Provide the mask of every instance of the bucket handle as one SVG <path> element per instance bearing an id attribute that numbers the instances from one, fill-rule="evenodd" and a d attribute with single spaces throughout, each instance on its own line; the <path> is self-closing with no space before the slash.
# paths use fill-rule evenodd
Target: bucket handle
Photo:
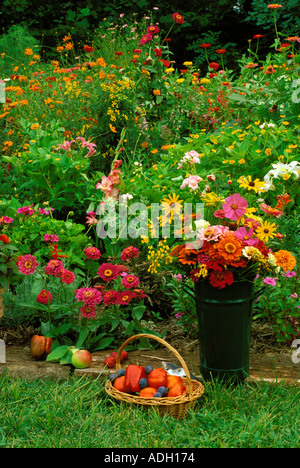
<path id="1" fill-rule="evenodd" d="M 264 290 L 265 292 L 265 286 L 263 286 L 263 287 L 254 293 L 254 300 L 256 300 L 260 295 Z"/>

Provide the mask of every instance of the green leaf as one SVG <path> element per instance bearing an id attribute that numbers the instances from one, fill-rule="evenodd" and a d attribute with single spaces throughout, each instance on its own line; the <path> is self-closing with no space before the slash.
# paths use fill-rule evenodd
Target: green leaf
<path id="1" fill-rule="evenodd" d="M 58 347 L 47 356 L 46 361 L 57 362 L 59 362 L 65 355 L 69 348 L 67 345 L 63 345 Z"/>
<path id="2" fill-rule="evenodd" d="M 137 320 L 141 320 L 145 311 L 146 307 L 142 305 L 133 307 L 132 314 Z"/>

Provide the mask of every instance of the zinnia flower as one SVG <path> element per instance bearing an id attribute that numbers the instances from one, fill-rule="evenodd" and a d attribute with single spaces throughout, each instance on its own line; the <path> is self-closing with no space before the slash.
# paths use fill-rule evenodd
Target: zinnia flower
<path id="1" fill-rule="evenodd" d="M 280 4 L 270 4 L 269 3 L 268 8 L 273 9 L 277 9 L 282 7 L 282 5 Z"/>
<path id="2" fill-rule="evenodd" d="M 48 262 L 45 268 L 45 274 L 50 275 L 57 277 L 58 277 L 63 269 L 64 269 L 62 261 L 55 259 L 53 259 Z"/>
<path id="3" fill-rule="evenodd" d="M 225 202 L 222 206 L 223 209 L 227 218 L 233 220 L 231 221 L 236 221 L 241 217 L 243 216 L 248 206 L 248 202 L 242 197 L 237 193 L 225 198 Z"/>
<path id="4" fill-rule="evenodd" d="M 296 265 L 296 260 L 294 256 L 289 252 L 285 250 L 279 250 L 278 252 L 274 253 L 275 261 L 276 261 L 276 265 L 280 267 L 285 271 L 289 271 L 293 270 Z"/>
<path id="5" fill-rule="evenodd" d="M 94 47 L 93 47 L 86 45 L 84 47 L 85 52 L 89 53 L 94 52 Z"/>
<path id="6" fill-rule="evenodd" d="M 20 258 L 18 262 L 18 266 L 20 273 L 27 275 L 32 274 L 33 274 L 36 268 L 39 264 L 36 260 L 36 257 L 29 254 L 27 254 Z"/>
<path id="7" fill-rule="evenodd" d="M 121 254 L 121 260 L 124 261 L 134 258 L 136 258 L 139 256 L 140 252 L 138 248 L 131 246 L 128 247 L 123 249 L 122 253 Z"/>
<path id="8" fill-rule="evenodd" d="M 83 301 L 85 305 L 93 306 L 102 302 L 102 294 L 95 288 L 87 287 L 89 288 L 81 288 L 76 290 L 75 292 L 75 296 L 78 301 Z"/>
<path id="9" fill-rule="evenodd" d="M 184 22 L 184 17 L 177 12 L 175 13 L 173 13 L 172 16 L 173 19 L 176 24 L 183 24 Z"/>
<path id="10" fill-rule="evenodd" d="M 104 281 L 110 281 L 115 279 L 119 276 L 120 272 L 118 266 L 110 263 L 105 263 L 101 265 L 98 270 L 97 273 Z"/>
<path id="11" fill-rule="evenodd" d="M 119 305 L 127 305 L 129 302 L 133 297 L 133 295 L 131 291 L 123 291 L 118 293 L 117 300 Z"/>
<path id="12" fill-rule="evenodd" d="M 219 289 L 223 289 L 226 285 L 231 285 L 234 281 L 234 279 L 233 274 L 231 270 L 224 270 L 222 271 L 212 271 L 210 274 L 209 279 L 209 283 L 214 287 L 218 288 Z"/>
<path id="13" fill-rule="evenodd" d="M 96 314 L 96 310 L 95 306 L 91 305 L 85 305 L 80 308 L 80 310 L 81 316 L 85 318 L 91 319 L 95 318 Z"/>
<path id="14" fill-rule="evenodd" d="M 217 248 L 219 255 L 225 259 L 227 263 L 230 263 L 233 259 L 234 263 L 242 254 L 242 242 L 238 239 L 235 236 L 232 232 L 230 232 L 222 238 L 217 245 Z"/>
<path id="15" fill-rule="evenodd" d="M 64 269 L 60 272 L 60 277 L 62 282 L 66 284 L 72 284 L 75 280 L 75 274 L 71 271 Z"/>
<path id="16" fill-rule="evenodd" d="M 226 54 L 226 49 L 217 49 L 216 52 L 217 53 L 220 55 L 224 54 L 225 52 Z"/>
<path id="17" fill-rule="evenodd" d="M 138 286 L 139 284 L 139 278 L 134 275 L 127 275 L 123 277 L 122 282 L 122 286 L 126 288 L 126 289 L 130 288 L 134 288 Z"/>
<path id="18" fill-rule="evenodd" d="M 41 290 L 41 291 L 37 297 L 36 302 L 44 304 L 50 304 L 52 301 L 53 296 L 52 295 L 49 291 L 43 290 Z"/>
<path id="19" fill-rule="evenodd" d="M 106 291 L 103 297 L 103 300 L 104 304 L 108 305 L 113 304 L 117 304 L 118 302 L 118 291 L 112 290 Z"/>
<path id="20" fill-rule="evenodd" d="M 101 257 L 101 253 L 100 250 L 94 247 L 87 247 L 84 251 L 84 253 L 88 259 L 92 259 L 96 260 L 100 258 Z"/>
<path id="21" fill-rule="evenodd" d="M 151 34 L 152 35 L 157 34 L 159 31 L 159 27 L 155 26 L 156 25 L 152 25 L 147 28 L 147 32 Z"/>

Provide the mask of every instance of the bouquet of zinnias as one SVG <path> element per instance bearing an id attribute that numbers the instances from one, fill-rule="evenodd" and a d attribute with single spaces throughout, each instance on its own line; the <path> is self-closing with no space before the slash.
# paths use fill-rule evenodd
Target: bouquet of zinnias
<path id="1" fill-rule="evenodd" d="M 285 271 L 292 271 L 296 264 L 296 259 L 291 253 L 285 250 L 274 252 L 265 244 L 276 235 L 276 225 L 263 220 L 252 213 L 252 209 L 248 207 L 248 201 L 236 193 L 225 199 L 221 209 L 215 211 L 214 217 L 219 223 L 213 224 L 203 220 L 198 225 L 195 241 L 176 245 L 170 252 L 171 257 L 176 258 L 176 269 L 178 267 L 191 277 L 194 282 L 200 279 L 208 281 L 212 286 L 220 289 L 237 281 L 254 281 L 256 275 L 273 272 L 277 273 L 281 268 Z"/>

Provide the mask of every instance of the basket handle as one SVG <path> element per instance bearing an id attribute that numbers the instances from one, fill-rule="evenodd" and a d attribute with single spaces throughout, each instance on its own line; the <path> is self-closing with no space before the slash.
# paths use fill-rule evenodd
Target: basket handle
<path id="1" fill-rule="evenodd" d="M 156 335 L 148 334 L 139 334 L 131 337 L 126 340 L 121 346 L 116 357 L 116 369 L 118 370 L 122 368 L 120 362 L 121 354 L 124 349 L 128 344 L 137 339 L 144 338 L 154 339 L 155 340 L 162 344 L 170 350 L 175 356 L 179 361 L 181 365 L 184 370 L 187 380 L 187 394 L 192 394 L 192 385 L 191 380 L 190 373 L 185 362 L 179 353 L 170 345 L 164 340 Z"/>

